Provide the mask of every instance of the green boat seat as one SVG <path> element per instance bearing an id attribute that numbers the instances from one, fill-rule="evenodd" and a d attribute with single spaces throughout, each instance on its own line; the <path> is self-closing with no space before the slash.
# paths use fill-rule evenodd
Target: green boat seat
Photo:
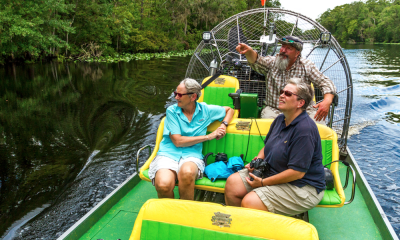
<path id="1" fill-rule="evenodd" d="M 222 152 L 226 153 L 228 157 L 245 155 L 245 164 L 249 163 L 252 159 L 259 151 L 263 146 L 263 142 L 259 135 L 264 136 L 268 133 L 272 119 L 257 119 L 258 129 L 255 124 L 255 120 L 245 119 L 234 119 L 227 128 L 227 134 L 223 139 L 205 142 L 203 146 L 203 154 Z M 339 157 L 339 152 L 337 144 L 337 135 L 333 130 L 325 126 L 318 125 L 321 138 L 323 158 L 324 165 Z M 335 178 L 335 189 L 331 190 L 326 190 L 323 198 L 318 207 L 339 207 L 343 206 L 345 199 L 339 176 L 338 167 L 338 163 L 332 163 L 330 167 Z M 197 189 L 224 193 L 225 180 L 217 180 L 214 182 L 205 177 L 195 182 L 195 188 Z M 150 182 L 148 175 L 148 169 L 151 161 L 155 156 L 162 138 L 163 120 L 160 125 L 155 148 L 148 161 L 142 166 L 140 173 L 141 178 Z M 209 126 L 208 131 L 211 132 L 219 126 L 219 122 L 215 122 Z M 216 160 L 211 155 L 208 159 L 208 165 Z M 251 126 L 250 135 L 250 143 L 247 150 L 247 144 L 249 136 L 249 126 Z"/>
<path id="2" fill-rule="evenodd" d="M 200 99 L 199 97 L 198 102 L 206 102 L 207 104 L 223 106 L 228 106 L 234 109 L 232 98 L 227 95 L 230 93 L 235 93 L 240 87 L 238 79 L 231 76 L 221 75 L 211 83 L 203 89 L 202 88 Z M 235 110 L 234 118 L 238 116 L 238 110 Z M 203 83 L 207 81 L 211 76 L 204 79 Z"/>
<path id="3" fill-rule="evenodd" d="M 227 239 L 246 240 L 271 239 L 283 240 L 287 239 L 294 240 L 314 240 L 318 239 L 318 233 L 316 229 L 313 225 L 302 220 L 268 212 L 258 210 L 225 206 L 219 204 L 184 200 L 170 199 L 151 199 L 146 202 L 140 210 L 134 225 L 130 240 L 163 240 L 172 239 L 176 240 L 197 239 Z"/>
<path id="4" fill-rule="evenodd" d="M 258 153 L 264 145 L 263 140 L 267 134 L 273 119 L 246 119 L 234 118 L 227 128 L 227 133 L 225 137 L 219 140 L 212 140 L 203 143 L 203 156 L 212 151 L 215 154 L 219 152 L 226 153 L 228 157 L 244 155 L 244 160 L 245 164 L 249 163 Z M 325 191 L 323 198 L 318 207 L 340 207 L 344 205 L 345 197 L 343 189 L 340 180 L 338 167 L 340 165 L 336 162 L 329 165 L 334 177 L 334 189 Z M 339 159 L 339 151 L 337 143 L 337 135 L 333 130 L 325 126 L 317 124 L 321 139 L 323 159 L 324 165 L 333 161 Z M 224 193 L 225 180 L 217 180 L 213 182 L 205 176 L 195 182 L 195 189 Z M 140 170 L 140 176 L 143 180 L 150 181 L 148 174 L 148 170 L 150 163 L 156 155 L 162 138 L 162 133 L 164 125 L 164 118 L 158 129 L 155 149 L 150 157 Z M 220 126 L 220 122 L 216 121 L 209 126 L 207 130 L 210 133 Z M 214 162 L 215 158 L 211 156 L 207 159 L 207 164 Z M 250 137 L 250 145 L 248 143 Z"/>

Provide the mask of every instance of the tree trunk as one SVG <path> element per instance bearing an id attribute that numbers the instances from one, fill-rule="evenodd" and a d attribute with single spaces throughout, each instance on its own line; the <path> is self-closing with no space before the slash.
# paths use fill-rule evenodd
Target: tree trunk
<path id="1" fill-rule="evenodd" d="M 68 45 L 69 37 L 68 39 L 69 35 L 69 32 L 67 32 L 66 39 L 66 44 L 67 42 L 65 55 L 67 58 L 68 49 Z M 71 27 L 74 21 L 75 15 L 74 15 L 72 20 L 70 24 L 70 28 Z"/>
<path id="2" fill-rule="evenodd" d="M 120 36 L 118 36 L 117 39 L 117 52 L 119 52 L 119 42 Z"/>
<path id="3" fill-rule="evenodd" d="M 140 10 L 141 14 L 141 25 L 140 30 L 143 30 L 143 23 L 144 15 L 143 17 L 144 13 L 144 0 L 141 0 L 141 12 Z"/>
<path id="4" fill-rule="evenodd" d="M 185 23 L 184 34 L 186 37 L 187 27 L 187 16 L 185 19 Z"/>
<path id="5" fill-rule="evenodd" d="M 55 47 L 57 46 L 53 46 L 53 49 L 51 54 L 54 56 L 55 51 Z M 53 38 L 54 40 L 55 32 L 55 27 L 53 27 L 53 32 L 52 36 L 53 34 Z M 57 13 L 57 11 L 54 11 L 54 19 L 56 19 Z"/>

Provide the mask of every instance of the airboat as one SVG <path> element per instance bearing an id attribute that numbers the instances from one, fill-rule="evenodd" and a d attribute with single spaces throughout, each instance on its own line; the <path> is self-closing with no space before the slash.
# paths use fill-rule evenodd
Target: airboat
<path id="1" fill-rule="evenodd" d="M 244 154 L 244 162 L 248 163 L 263 145 L 261 136 L 265 136 L 268 132 L 272 119 L 259 119 L 260 110 L 263 106 L 266 93 L 265 76 L 255 72 L 248 66 L 246 58 L 236 52 L 235 48 L 240 41 L 247 44 L 264 56 L 277 54 L 280 46 L 276 38 L 288 35 L 300 37 L 304 42 L 302 56 L 313 61 L 320 70 L 333 81 L 337 88 L 337 99 L 333 102 L 326 122 L 328 126 L 318 125 L 323 148 L 323 164 L 329 164 L 334 176 L 334 188 L 325 191 L 324 197 L 317 207 L 299 216 L 290 217 L 249 209 L 225 206 L 224 201 L 224 192 L 225 180 L 221 179 L 212 181 L 206 177 L 196 181 L 195 189 L 195 201 L 172 199 L 157 199 L 157 194 L 148 177 L 149 164 L 155 157 L 162 139 L 164 120 L 160 122 L 154 147 L 146 146 L 137 152 L 136 173 L 130 177 L 62 235 L 59 239 L 353 239 L 398 239 L 396 234 L 347 146 L 348 129 L 350 124 L 353 90 L 350 67 L 339 44 L 327 29 L 311 19 L 296 12 L 274 8 L 261 8 L 243 12 L 226 19 L 210 31 L 203 33 L 203 38 L 194 53 L 187 68 L 186 76 L 204 83 L 217 72 L 221 74 L 203 90 L 202 96 L 199 101 L 235 108 L 235 116 L 227 128 L 227 133 L 224 139 L 208 141 L 203 144 L 203 153 L 216 152 L 225 152 L 229 157 Z M 217 121 L 209 126 L 208 131 L 212 131 L 220 125 Z M 323 98 L 315 87 L 317 103 Z M 208 157 L 208 164 L 216 160 L 212 157 Z M 148 151 L 148 157 L 146 161 L 143 153 Z"/>

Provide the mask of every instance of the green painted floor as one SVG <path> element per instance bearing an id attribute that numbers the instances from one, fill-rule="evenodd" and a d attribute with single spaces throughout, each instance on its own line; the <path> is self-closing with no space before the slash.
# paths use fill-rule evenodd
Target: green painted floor
<path id="1" fill-rule="evenodd" d="M 382 239 L 379 231 L 370 213 L 358 187 L 356 187 L 355 197 L 353 202 L 340 208 L 315 208 L 309 211 L 309 222 L 315 226 L 321 240 L 346 239 L 352 240 L 358 239 L 362 240 L 371 239 Z M 340 167 L 340 172 L 342 184 L 344 185 L 346 169 L 342 164 Z M 349 200 L 351 196 L 351 182 L 345 191 L 346 200 Z"/>
<path id="2" fill-rule="evenodd" d="M 137 186 L 124 197 L 114 206 L 85 234 L 79 239 L 86 239 L 84 240 L 94 239 L 115 240 L 119 239 L 124 240 L 128 240 L 132 231 L 134 223 L 141 207 L 148 199 L 157 198 L 157 194 L 155 189 L 150 182 L 140 181 Z M 175 188 L 175 195 L 178 196 L 177 188 Z"/>
<path id="3" fill-rule="evenodd" d="M 309 211 L 309 217 L 310 223 L 314 225 L 317 229 L 320 239 L 324 240 L 333 239 L 347 239 L 351 240 L 360 239 L 382 239 L 372 217 L 369 212 L 358 187 L 356 191 L 355 199 L 352 203 L 341 208 L 315 208 Z M 102 239 L 107 240 L 128 240 L 130 236 L 136 218 L 141 206 L 149 199 L 157 197 L 155 189 L 149 182 L 141 181 L 138 185 L 105 214 L 81 239 L 90 240 Z M 342 182 L 344 182 L 346 169 L 342 165 L 340 170 Z M 351 185 L 345 191 L 348 200 L 350 197 Z M 177 197 L 177 189 L 175 191 Z"/>

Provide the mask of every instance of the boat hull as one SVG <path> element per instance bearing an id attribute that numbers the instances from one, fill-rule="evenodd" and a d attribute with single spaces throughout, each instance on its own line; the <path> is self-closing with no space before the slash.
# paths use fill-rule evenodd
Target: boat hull
<path id="1" fill-rule="evenodd" d="M 369 185 L 348 148 L 346 155 L 342 155 L 353 167 L 357 174 L 356 184 L 357 183 L 355 199 L 352 203 L 341 208 L 315 208 L 309 211 L 309 222 L 315 226 L 321 239 L 392 239 L 397 240 L 398 238 Z M 96 206 L 58 239 L 129 239 L 137 215 L 142 205 L 149 199 L 156 198 L 157 194 L 151 183 L 141 180 L 137 174 L 134 174 L 117 188 L 106 198 Z M 346 170 L 345 166 L 341 166 L 340 170 L 342 182 L 344 182 Z M 344 191 L 348 199 L 350 197 L 351 191 L 350 187 Z M 178 195 L 177 189 L 175 190 L 176 198 Z"/>

